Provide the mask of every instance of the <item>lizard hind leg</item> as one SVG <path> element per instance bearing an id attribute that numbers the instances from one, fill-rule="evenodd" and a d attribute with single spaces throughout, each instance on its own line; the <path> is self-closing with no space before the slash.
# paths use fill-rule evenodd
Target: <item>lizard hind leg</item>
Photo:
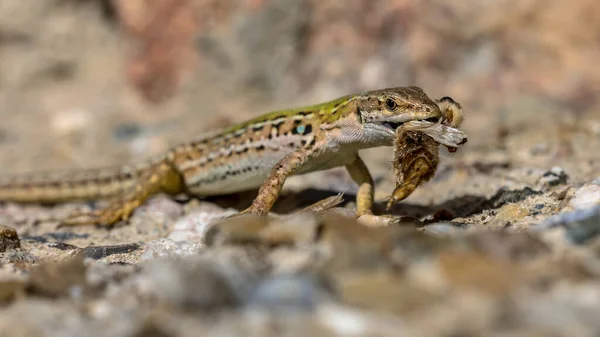
<path id="1" fill-rule="evenodd" d="M 166 159 L 152 166 L 143 174 L 139 178 L 133 187 L 124 193 L 114 199 L 104 208 L 88 212 L 77 212 L 71 215 L 60 224 L 63 226 L 98 225 L 111 226 L 119 221 L 128 219 L 135 209 L 145 202 L 147 199 L 156 194 L 162 192 L 173 194 L 184 191 L 184 185 L 183 178 L 180 173 L 171 162 Z"/>

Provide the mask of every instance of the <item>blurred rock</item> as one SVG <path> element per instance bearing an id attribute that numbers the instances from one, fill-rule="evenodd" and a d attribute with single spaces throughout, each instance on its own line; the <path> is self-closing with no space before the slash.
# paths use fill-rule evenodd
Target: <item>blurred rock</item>
<path id="1" fill-rule="evenodd" d="M 549 187 L 556 186 L 562 184 L 566 184 L 567 182 L 568 176 L 565 171 L 565 170 L 559 167 L 553 167 L 548 171 L 540 178 L 539 183 L 544 187 Z"/>
<path id="2" fill-rule="evenodd" d="M 0 253 L 4 252 L 11 249 L 16 249 L 21 247 L 19 237 L 15 229 L 4 225 L 0 225 Z"/>
<path id="3" fill-rule="evenodd" d="M 202 208 L 193 210 L 188 214 L 180 218 L 176 221 L 168 238 L 177 241 L 195 241 L 201 243 L 205 243 L 205 236 L 210 227 L 226 217 L 236 213 L 236 211 L 232 209 L 225 210 L 215 207 L 211 208 L 201 207 Z"/>
<path id="4" fill-rule="evenodd" d="M 60 261 L 55 261 L 49 260 L 43 261 L 31 272 L 28 284 L 29 291 L 38 294 L 51 297 L 63 296 L 68 295 L 73 291 L 77 292 L 77 288 L 82 288 L 85 284 L 85 280 L 86 268 L 83 262 L 83 254 L 77 254 Z"/>
<path id="5" fill-rule="evenodd" d="M 177 241 L 165 238 L 162 238 L 146 243 L 143 254 L 139 257 L 142 261 L 170 257 L 183 257 L 197 255 L 202 248 L 201 244 L 195 242 Z"/>
<path id="6" fill-rule="evenodd" d="M 228 219 L 227 219 L 210 228 L 206 234 L 205 242 L 209 245 L 238 244 L 250 243 L 261 244 L 261 239 L 260 234 L 269 224 L 269 220 L 266 216 L 245 215 Z"/>
<path id="7" fill-rule="evenodd" d="M 80 253 L 86 258 L 97 259 L 101 259 L 111 255 L 118 254 L 125 254 L 133 252 L 139 249 L 140 245 L 136 243 L 129 244 L 118 245 L 104 246 L 89 246 L 82 249 Z"/>
<path id="8" fill-rule="evenodd" d="M 443 240 L 424 234 L 410 225 L 406 226 L 398 222 L 392 225 L 381 227 L 367 227 L 353 218 L 343 216 L 334 212 L 328 212 L 322 218 L 322 226 L 319 243 L 326 254 L 327 260 L 323 267 L 326 272 L 335 274 L 337 271 L 357 269 L 366 271 L 386 267 L 401 267 L 409 262 L 410 257 L 422 258 L 444 244 Z"/>
<path id="9" fill-rule="evenodd" d="M 188 258 L 181 259 L 155 259 L 145 265 L 142 277 L 147 278 L 147 282 L 151 284 L 151 291 L 160 298 L 175 306 L 192 309 L 213 311 L 240 305 L 241 299 L 221 266 L 204 258 Z"/>
<path id="10" fill-rule="evenodd" d="M 250 310 L 267 310 L 279 315 L 284 315 L 294 311 L 302 311 L 313 310 L 320 301 L 330 297 L 331 286 L 326 284 L 324 280 L 320 280 L 310 275 L 294 275 L 288 274 L 275 276 L 262 280 L 251 293 L 247 301 Z"/>
<path id="11" fill-rule="evenodd" d="M 538 195 L 542 194 L 542 192 L 536 191 L 529 187 L 524 188 L 519 190 L 514 190 L 502 189 L 495 194 L 488 202 L 491 207 L 495 208 L 499 208 L 506 204 L 513 203 L 517 203 L 531 196 Z"/>
<path id="12" fill-rule="evenodd" d="M 598 184 L 588 183 L 579 188 L 575 191 L 573 196 L 567 205 L 567 209 L 571 209 L 573 210 L 591 208 L 600 205 L 600 185 Z"/>
<path id="13" fill-rule="evenodd" d="M 454 287 L 459 287 L 471 290 L 476 290 L 483 291 L 492 295 L 504 297 L 525 281 L 527 276 L 525 272 L 519 265 L 503 259 L 494 258 L 474 252 L 470 252 L 457 250 L 451 250 L 440 253 L 437 261 L 440 265 L 440 270 L 449 283 Z"/>
<path id="14" fill-rule="evenodd" d="M 238 244 L 249 243 L 262 244 L 270 246 L 283 245 L 305 245 L 313 242 L 317 234 L 317 214 L 310 212 L 301 212 L 293 214 L 280 216 L 266 216 L 244 215 L 225 220 L 212 227 L 207 234 L 207 243 L 220 245 L 229 244 Z"/>
<path id="15" fill-rule="evenodd" d="M 457 245 L 464 245 L 477 253 L 489 256 L 494 259 L 511 261 L 512 262 L 523 262 L 532 260 L 550 253 L 551 249 L 536 234 L 524 232 L 490 231 L 483 230 L 474 231 L 464 236 L 459 237 Z"/>
<path id="16" fill-rule="evenodd" d="M 363 309 L 398 315 L 408 314 L 413 312 L 417 312 L 425 307 L 434 303 L 440 299 L 440 295 L 434 293 L 425 288 L 410 282 L 405 278 L 403 274 L 391 271 L 378 270 L 370 272 L 348 272 L 340 274 L 336 278 L 336 290 L 339 294 L 340 299 L 343 303 Z M 434 268 L 433 264 L 429 268 Z"/>
<path id="17" fill-rule="evenodd" d="M 296 247 L 290 247 L 282 246 L 275 249 L 271 250 L 268 256 L 271 271 L 275 274 L 294 274 L 313 269 L 313 265 L 320 257 L 319 251 L 312 246 L 306 246 L 299 249 Z"/>
<path id="18" fill-rule="evenodd" d="M 15 280 L 0 280 L 0 304 L 4 304 L 14 299 L 18 296 L 23 296 L 25 291 L 26 286 L 26 282 L 17 279 Z"/>
<path id="19" fill-rule="evenodd" d="M 546 230 L 553 227 L 560 226 L 564 227 L 566 230 L 566 234 L 572 243 L 577 244 L 583 244 L 600 234 L 600 206 L 582 209 L 563 213 L 547 219 L 539 224 L 533 229 L 538 230 Z"/>
<path id="20" fill-rule="evenodd" d="M 423 227 L 423 231 L 428 234 L 442 237 L 459 235 L 465 232 L 465 231 L 455 224 L 442 222 L 438 222 L 440 223 L 435 223 L 429 224 Z"/>

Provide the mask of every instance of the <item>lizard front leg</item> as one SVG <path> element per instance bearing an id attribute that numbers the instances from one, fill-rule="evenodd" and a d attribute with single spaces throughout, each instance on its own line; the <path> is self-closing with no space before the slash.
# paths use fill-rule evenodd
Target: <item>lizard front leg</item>
<path id="1" fill-rule="evenodd" d="M 372 214 L 372 208 L 374 201 L 374 190 L 373 186 L 374 184 L 373 179 L 367 167 L 362 159 L 357 155 L 355 160 L 350 164 L 346 165 L 346 168 L 353 180 L 358 184 L 359 188 L 356 197 L 357 208 L 356 212 L 357 218 L 363 215 Z"/>
<path id="2" fill-rule="evenodd" d="M 260 188 L 258 193 L 250 207 L 243 211 L 233 215 L 229 218 L 246 214 L 267 215 L 278 198 L 286 179 L 297 171 L 310 161 L 323 145 L 324 135 L 320 133 L 316 133 L 306 144 L 306 145 L 287 155 L 278 162 L 271 170 L 269 174 Z"/>
<path id="3" fill-rule="evenodd" d="M 132 188 L 123 195 L 118 197 L 110 203 L 107 207 L 89 212 L 75 213 L 68 217 L 61 225 L 67 226 L 88 225 L 103 225 L 110 226 L 121 220 L 127 220 L 133 211 L 153 195 L 162 192 L 173 194 L 185 191 L 184 183 L 180 173 L 171 162 L 167 160 L 163 160 L 150 168 L 143 174 Z"/>
<path id="4" fill-rule="evenodd" d="M 267 215 L 278 198 L 282 188 L 286 179 L 303 166 L 310 158 L 314 150 L 304 148 L 293 152 L 281 159 L 273 168 L 259 190 L 258 194 L 250 207 L 234 216 L 239 215 L 246 214 Z"/>

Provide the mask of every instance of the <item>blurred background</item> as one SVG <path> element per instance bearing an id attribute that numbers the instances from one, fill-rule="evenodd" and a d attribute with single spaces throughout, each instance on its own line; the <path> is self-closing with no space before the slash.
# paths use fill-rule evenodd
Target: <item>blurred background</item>
<path id="1" fill-rule="evenodd" d="M 272 110 L 317 103 L 354 92 L 385 87 L 419 85 L 433 98 L 449 95 L 464 106 L 469 142 L 456 157 L 499 158 L 501 165 L 549 168 L 561 164 L 574 179 L 587 179 L 598 175 L 600 136 L 600 66 L 600 2 L 593 0 L 452 0 L 376 0 L 328 1 L 302 0 L 0 0 L 0 157 L 3 172 L 102 166 L 144 158 L 208 131 Z M 390 174 L 391 149 L 382 149 L 367 155 L 369 167 L 381 167 L 383 174 Z"/>
<path id="2" fill-rule="evenodd" d="M 121 164 L 155 155 L 207 132 L 273 110 L 319 103 L 351 93 L 387 87 L 418 85 L 432 98 L 450 96 L 463 105 L 468 142 L 451 155 L 443 148 L 437 175 L 389 212 L 407 219 L 374 229 L 333 212 L 330 217 L 234 221 L 216 229 L 209 223 L 233 210 L 203 201 L 176 202 L 164 196 L 148 200 L 127 223 L 108 230 L 90 226 L 57 229 L 56 222 L 80 207 L 76 203 L 51 207 L 0 204 L 0 336 L 198 336 L 278 336 L 282 334 L 302 336 L 600 336 L 600 65 L 600 0 L 0 0 L 0 174 L 38 170 L 84 168 Z M 293 211 L 337 192 L 344 192 L 350 209 L 357 188 L 343 168 L 287 179 L 286 190 L 273 208 L 277 214 Z M 392 168 L 393 148 L 370 149 L 361 154 L 375 179 L 376 214 L 381 214 L 395 183 Z M 251 193 L 237 201 L 248 204 L 256 194 Z"/>

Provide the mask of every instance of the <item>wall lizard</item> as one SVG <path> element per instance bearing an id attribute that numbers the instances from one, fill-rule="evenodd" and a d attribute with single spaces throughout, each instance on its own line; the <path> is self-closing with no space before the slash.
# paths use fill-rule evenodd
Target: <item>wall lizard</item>
<path id="1" fill-rule="evenodd" d="M 205 135 L 195 140 L 173 147 L 164 154 L 148 160 L 113 168 L 94 169 L 66 172 L 33 173 L 0 177 L 0 201 L 53 203 L 74 200 L 112 199 L 106 207 L 71 216 L 64 221 L 65 225 L 95 224 L 110 225 L 122 220 L 127 220 L 133 210 L 157 193 L 177 194 L 182 193 L 200 196 L 225 194 L 260 188 L 250 207 L 240 213 L 267 215 L 277 199 L 285 181 L 289 176 L 344 166 L 358 187 L 356 216 L 372 214 L 373 197 L 373 180 L 365 164 L 358 154 L 361 149 L 393 145 L 396 128 L 407 121 L 420 120 L 436 121 L 443 116 L 437 101 L 430 99 L 420 87 L 411 86 L 384 89 L 349 95 L 316 105 L 272 112 L 220 131 Z"/>

